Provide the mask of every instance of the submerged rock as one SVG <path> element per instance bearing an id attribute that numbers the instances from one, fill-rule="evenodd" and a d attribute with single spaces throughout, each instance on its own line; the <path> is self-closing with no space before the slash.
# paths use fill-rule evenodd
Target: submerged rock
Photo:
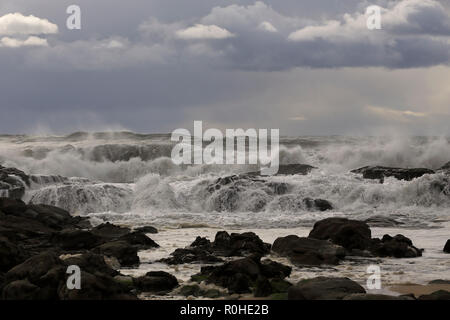
<path id="1" fill-rule="evenodd" d="M 137 248 L 124 241 L 111 241 L 113 242 L 108 242 L 101 245 L 95 248 L 94 247 L 94 252 L 100 253 L 107 256 L 111 256 L 117 258 L 122 266 L 135 266 L 139 264 L 139 258 L 137 254 Z"/>
<path id="2" fill-rule="evenodd" d="M 347 278 L 340 278 L 318 277 L 316 278 L 308 279 L 300 281 L 299 283 L 289 288 L 288 295 L 288 300 L 340 300 L 351 294 L 365 294 L 366 292 L 362 286 L 355 282 Z"/>
<path id="3" fill-rule="evenodd" d="M 399 180 L 405 180 L 409 181 L 422 176 L 426 174 L 433 174 L 436 172 L 426 168 L 400 168 L 377 166 L 367 166 L 352 171 L 350 172 L 355 173 L 362 174 L 364 179 L 376 179 L 382 181 L 386 177 L 394 177 Z"/>
<path id="4" fill-rule="evenodd" d="M 314 265 L 317 266 L 325 264 L 329 264 L 334 265 L 339 263 L 345 256 L 345 250 L 343 247 L 333 244 L 328 241 L 309 238 L 301 238 L 295 235 L 290 235 L 285 237 L 277 238 L 272 247 L 272 251 L 273 251 L 281 256 L 288 257 L 291 262 L 295 265 L 300 266 Z"/>

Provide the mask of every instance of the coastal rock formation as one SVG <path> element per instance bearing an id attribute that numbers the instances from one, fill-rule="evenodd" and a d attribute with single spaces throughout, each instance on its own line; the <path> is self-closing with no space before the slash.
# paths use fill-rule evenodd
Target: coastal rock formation
<path id="1" fill-rule="evenodd" d="M 448 239 L 443 249 L 444 252 L 446 253 L 450 253 L 450 239 Z"/>
<path id="2" fill-rule="evenodd" d="M 318 169 L 315 167 L 310 165 L 304 164 L 280 164 L 279 167 L 278 171 L 276 175 L 306 175 L 312 171 L 314 169 Z M 255 171 L 257 172 L 250 172 L 246 174 L 251 175 L 257 176 L 260 175 L 260 171 Z"/>
<path id="3" fill-rule="evenodd" d="M 272 246 L 272 250 L 281 256 L 288 257 L 293 264 L 299 266 L 309 265 L 336 264 L 345 257 L 345 250 L 343 247 L 333 244 L 328 241 L 309 238 L 301 238 L 294 235 L 290 235 L 285 237 L 277 238 Z"/>
<path id="4" fill-rule="evenodd" d="M 345 218 L 328 218 L 323 220 L 316 222 L 312 230 L 309 235 L 309 238 L 325 240 L 329 240 L 335 244 L 339 245 L 345 248 L 350 255 L 365 255 L 369 254 L 380 257 L 388 257 L 405 258 L 418 257 L 422 255 L 421 250 L 415 247 L 410 239 L 402 235 L 397 235 L 393 237 L 385 234 L 382 239 L 375 238 L 371 239 L 371 231 L 366 222 L 354 220 L 350 220 Z"/>
<path id="5" fill-rule="evenodd" d="M 384 257 L 406 258 L 410 258 L 422 256 L 422 251 L 414 246 L 410 239 L 400 234 L 393 237 L 386 234 L 381 239 L 372 239 L 370 250 L 375 256 Z"/>
<path id="6" fill-rule="evenodd" d="M 427 295 L 423 295 L 419 296 L 418 300 L 450 300 L 450 292 L 445 290 L 439 290 Z"/>
<path id="7" fill-rule="evenodd" d="M 405 180 L 410 181 L 414 179 L 422 176 L 426 174 L 431 174 L 435 173 L 433 170 L 425 168 L 398 168 L 378 166 L 368 166 L 357 169 L 350 171 L 354 173 L 362 174 L 364 179 L 376 179 L 382 181 L 386 177 L 394 177 L 399 180 Z"/>
<path id="8" fill-rule="evenodd" d="M 147 273 L 143 276 L 133 279 L 133 283 L 138 290 L 142 292 L 163 293 L 170 291 L 175 288 L 178 284 L 178 280 L 172 275 L 166 272 L 160 271 L 153 271 Z"/>
<path id="9" fill-rule="evenodd" d="M 248 256 L 254 254 L 261 256 L 268 254 L 270 251 L 270 244 L 265 243 L 255 234 L 251 232 L 239 234 L 235 233 L 229 234 L 225 231 L 221 231 L 216 234 L 214 242 L 211 243 L 207 238 L 197 237 L 191 245 L 185 248 L 179 248 L 172 252 L 170 258 L 161 259 L 160 261 L 171 265 L 187 263 L 213 263 L 222 262 L 224 261 L 216 256 L 230 257 L 235 256 Z"/>
<path id="10" fill-rule="evenodd" d="M 315 223 L 308 237 L 321 240 L 330 240 L 334 243 L 343 247 L 348 250 L 357 249 L 364 250 L 370 245 L 371 239 L 371 231 L 368 225 L 364 222 L 355 220 L 351 220 L 343 218 L 330 218 L 322 220 Z"/>
<path id="11" fill-rule="evenodd" d="M 229 293 L 251 293 L 253 288 L 257 287 L 258 293 L 266 296 L 277 291 L 276 281 L 272 287 L 270 280 L 276 279 L 281 280 L 289 276 L 292 268 L 273 261 L 267 260 L 261 262 L 259 256 L 252 256 L 228 262 L 222 265 L 216 266 L 203 266 L 200 273 L 191 277 L 195 281 L 205 281 L 228 289 Z M 271 288 L 268 288 L 267 283 L 265 279 L 269 282 Z M 262 283 L 264 283 L 265 289 L 261 288 Z"/>
<path id="12" fill-rule="evenodd" d="M 25 192 L 26 187 L 30 185 L 30 177 L 22 171 L 15 168 L 6 168 L 0 165 L 0 197 L 7 197 L 15 199 L 21 199 Z"/>
<path id="13" fill-rule="evenodd" d="M 288 292 L 288 300 L 340 300 L 351 294 L 365 294 L 366 292 L 364 288 L 357 283 L 347 278 L 340 278 L 319 277 L 315 278 L 303 280 L 290 288 Z"/>

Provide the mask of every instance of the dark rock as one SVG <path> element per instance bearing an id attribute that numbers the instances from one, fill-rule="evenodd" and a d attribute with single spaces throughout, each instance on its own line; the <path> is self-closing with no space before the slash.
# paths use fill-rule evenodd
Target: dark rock
<path id="1" fill-rule="evenodd" d="M 35 300 L 40 298 L 40 288 L 32 283 L 25 279 L 26 280 L 18 280 L 11 282 L 3 288 L 2 295 L 2 300 Z"/>
<path id="2" fill-rule="evenodd" d="M 276 278 L 283 279 L 290 276 L 292 269 L 291 267 L 282 264 L 271 260 L 270 259 L 266 259 L 261 261 L 261 272 L 265 277 L 270 278 Z"/>
<path id="3" fill-rule="evenodd" d="M 162 259 L 159 261 L 166 263 L 170 265 L 175 265 L 179 264 L 192 263 L 207 264 L 212 263 L 223 262 L 223 260 L 213 255 L 206 250 L 196 247 L 191 248 L 183 248 L 185 249 L 180 248 L 171 253 L 171 257 Z"/>
<path id="4" fill-rule="evenodd" d="M 180 288 L 179 291 L 179 292 L 181 295 L 186 297 L 191 296 L 197 297 L 202 296 L 203 291 L 198 285 L 194 284 L 195 285 L 186 285 Z"/>
<path id="5" fill-rule="evenodd" d="M 22 247 L 15 244 L 9 241 L 6 238 L 0 237 L 0 272 L 5 272 L 9 270 L 13 267 L 23 262 L 28 257 L 25 251 Z"/>
<path id="6" fill-rule="evenodd" d="M 0 195 L 5 196 L 9 198 L 16 199 L 21 199 L 25 192 L 26 187 L 30 185 L 30 180 L 29 176 L 24 173 L 24 172 L 14 168 L 6 168 L 0 165 Z"/>
<path id="7" fill-rule="evenodd" d="M 61 258 L 66 266 L 72 265 L 76 265 L 80 267 L 80 269 L 89 273 L 94 274 L 98 272 L 113 277 L 117 276 L 118 272 L 110 267 L 106 262 L 104 256 L 100 254 L 97 254 L 89 251 L 81 254 L 70 255 L 61 257 Z"/>
<path id="8" fill-rule="evenodd" d="M 168 292 L 175 288 L 178 284 L 178 280 L 172 275 L 168 273 L 161 271 L 155 271 L 153 272 L 149 272 L 144 276 L 139 277 L 134 279 L 134 284 L 139 291 L 146 292 L 150 292 L 159 293 Z"/>
<path id="9" fill-rule="evenodd" d="M 397 296 L 378 294 L 371 294 L 355 293 L 344 297 L 343 300 L 415 300 L 414 298 L 407 296 Z"/>
<path id="10" fill-rule="evenodd" d="M 427 295 L 423 295 L 419 296 L 418 300 L 450 300 L 450 292 L 445 290 L 439 290 Z"/>
<path id="11" fill-rule="evenodd" d="M 317 168 L 306 164 L 289 164 L 283 165 L 282 163 L 279 167 L 278 171 L 275 175 L 306 175 L 314 169 L 316 169 Z M 246 173 L 249 175 L 254 175 L 259 176 L 261 171 L 258 171 L 254 172 Z"/>
<path id="12" fill-rule="evenodd" d="M 371 231 L 369 227 L 365 222 L 343 218 L 329 218 L 322 220 L 315 223 L 313 228 L 308 237 L 321 240 L 330 240 L 334 243 L 344 247 L 349 250 L 356 249 L 364 250 L 369 247 L 371 240 Z"/>
<path id="13" fill-rule="evenodd" d="M 119 238 L 119 240 L 124 241 L 138 248 L 138 250 L 145 250 L 159 247 L 159 245 L 145 234 L 145 233 L 139 231 L 135 231 L 124 235 Z"/>
<path id="14" fill-rule="evenodd" d="M 276 253 L 282 256 L 288 257 L 293 264 L 298 266 L 309 265 L 336 264 L 345 257 L 345 250 L 343 247 L 336 245 L 324 240 L 320 240 L 309 238 L 301 238 L 294 235 L 278 238 L 277 237 L 271 249 Z"/>
<path id="15" fill-rule="evenodd" d="M 95 248 L 94 247 L 94 252 L 100 253 L 107 256 L 111 256 L 117 258 L 122 266 L 135 266 L 139 264 L 139 258 L 137 254 L 137 248 L 124 241 L 111 241 L 113 242 L 108 242 L 101 245 Z"/>
<path id="16" fill-rule="evenodd" d="M 316 278 L 303 280 L 288 289 L 288 300 L 340 300 L 351 294 L 358 293 L 366 293 L 363 287 L 357 283 L 347 278 L 338 278 L 318 277 Z"/>
<path id="17" fill-rule="evenodd" d="M 221 231 L 216 234 L 215 240 L 212 245 L 212 249 L 215 254 L 225 256 L 244 256 L 254 254 L 264 255 L 270 252 L 270 244 L 264 243 L 255 233 L 251 232 L 241 233 L 243 234 L 233 233 L 230 236 L 226 231 Z"/>
<path id="18" fill-rule="evenodd" d="M 104 274 L 98 273 L 93 274 L 81 270 L 81 290 L 69 290 L 65 284 L 59 285 L 58 298 L 62 300 L 133 300 L 137 299 L 135 295 L 129 292 L 129 287 L 117 281 L 113 278 Z"/>
<path id="19" fill-rule="evenodd" d="M 60 247 L 65 250 L 70 250 L 91 249 L 97 245 L 98 245 L 100 241 L 100 237 L 97 236 L 88 231 L 73 229 L 66 229 L 57 233 L 52 236 L 52 242 Z"/>
<path id="20" fill-rule="evenodd" d="M 252 291 L 250 287 L 254 287 L 258 278 L 265 278 L 269 279 L 274 277 L 280 277 L 276 279 L 283 279 L 288 274 L 290 274 L 290 268 L 282 265 L 272 261 L 265 261 L 262 264 L 258 255 L 244 258 L 227 262 L 225 264 L 217 266 L 206 266 L 201 268 L 200 274 L 193 276 L 193 280 L 204 280 L 208 283 L 213 283 L 217 285 L 228 289 L 229 293 L 247 293 Z"/>
<path id="21" fill-rule="evenodd" d="M 333 208 L 332 204 L 329 201 L 321 199 L 316 199 L 306 198 L 302 200 L 308 210 L 314 209 L 316 210 L 323 211 L 332 210 Z"/>
<path id="22" fill-rule="evenodd" d="M 421 250 L 415 247 L 410 239 L 402 235 L 396 235 L 394 238 L 388 235 L 384 235 L 382 239 L 372 239 L 370 249 L 371 253 L 375 255 L 375 256 L 384 257 L 409 258 L 418 257 L 422 256 Z"/>
<path id="23" fill-rule="evenodd" d="M 287 281 L 282 279 L 274 278 L 275 279 L 271 279 L 270 282 L 273 294 L 274 293 L 287 293 L 289 288 L 293 285 L 291 283 Z"/>
<path id="24" fill-rule="evenodd" d="M 364 179 L 377 179 L 382 181 L 386 177 L 394 177 L 399 180 L 405 180 L 410 181 L 414 179 L 422 176 L 426 174 L 432 174 L 436 173 L 433 170 L 424 168 L 398 168 L 378 166 L 367 166 L 351 171 L 351 172 L 355 173 L 362 174 Z"/>
<path id="25" fill-rule="evenodd" d="M 260 277 L 257 278 L 255 286 L 254 296 L 257 297 L 266 297 L 272 294 L 272 287 L 268 279 L 260 276 Z"/>
<path id="26" fill-rule="evenodd" d="M 450 280 L 436 279 L 438 280 L 433 280 L 428 283 L 430 284 L 446 284 L 450 285 Z"/>
<path id="27" fill-rule="evenodd" d="M 131 232 L 129 231 L 132 231 L 128 228 L 123 227 L 112 224 L 108 222 L 103 224 L 99 225 L 91 230 L 92 233 L 102 238 L 106 241 L 115 240 Z"/>
<path id="28" fill-rule="evenodd" d="M 144 233 L 149 233 L 154 234 L 158 233 L 158 231 L 155 227 L 149 226 L 142 226 L 144 227 L 139 227 L 133 230 L 136 231 Z"/>
<path id="29" fill-rule="evenodd" d="M 210 240 L 204 237 L 202 237 L 198 236 L 190 246 L 193 247 L 209 247 L 211 244 Z"/>
<path id="30" fill-rule="evenodd" d="M 443 249 L 444 252 L 446 253 L 450 253 L 450 239 L 448 239 Z"/>

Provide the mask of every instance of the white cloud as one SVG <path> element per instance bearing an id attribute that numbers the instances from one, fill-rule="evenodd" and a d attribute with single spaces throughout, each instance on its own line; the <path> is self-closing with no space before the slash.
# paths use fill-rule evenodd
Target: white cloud
<path id="1" fill-rule="evenodd" d="M 259 29 L 262 30 L 270 32 L 276 32 L 278 31 L 271 23 L 267 21 L 263 21 L 259 26 Z"/>
<path id="2" fill-rule="evenodd" d="M 216 25 L 210 25 L 196 24 L 195 26 L 189 27 L 185 29 L 179 30 L 176 33 L 177 37 L 183 39 L 222 39 L 229 38 L 235 36 L 227 30 Z"/>
<path id="3" fill-rule="evenodd" d="M 8 37 L 4 37 L 0 39 L 0 47 L 14 48 L 25 47 L 30 47 L 34 46 L 37 47 L 48 46 L 48 44 L 47 39 L 40 38 L 35 36 L 31 36 L 24 40 Z"/>
<path id="4" fill-rule="evenodd" d="M 27 35 L 50 34 L 54 34 L 58 32 L 58 26 L 50 22 L 46 19 L 39 18 L 32 15 L 28 16 L 25 16 L 20 13 L 10 13 L 0 17 L 0 35 Z"/>

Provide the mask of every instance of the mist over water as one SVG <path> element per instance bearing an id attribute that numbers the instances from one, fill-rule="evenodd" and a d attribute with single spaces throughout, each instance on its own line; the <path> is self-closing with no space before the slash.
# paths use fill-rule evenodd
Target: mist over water
<path id="1" fill-rule="evenodd" d="M 211 189 L 218 178 L 256 170 L 251 165 L 214 165 L 176 166 L 170 158 L 173 143 L 168 135 L 142 135 L 125 132 L 95 134 L 76 133 L 65 137 L 0 136 L 0 165 L 14 167 L 33 175 L 31 187 L 27 191 L 25 200 L 35 203 L 44 203 L 62 207 L 74 214 L 89 215 L 98 219 L 141 223 L 148 221 L 165 225 L 202 224 L 217 226 L 260 227 L 290 227 L 310 224 L 314 221 L 329 216 L 347 216 L 359 219 L 366 219 L 373 216 L 388 216 L 410 226 L 432 226 L 436 221 L 450 219 L 450 177 L 442 172 L 423 176 L 412 181 L 400 181 L 390 177 L 382 184 L 375 180 L 363 180 L 361 176 L 349 172 L 353 169 L 368 165 L 378 165 L 398 167 L 421 167 L 438 169 L 450 160 L 450 143 L 447 138 L 403 137 L 394 138 L 366 137 L 285 137 L 280 140 L 280 164 L 308 164 L 318 168 L 307 175 L 277 176 L 254 179 L 240 179 L 216 189 Z M 324 199 L 332 203 L 333 211 L 320 212 L 305 205 L 304 198 Z"/>

